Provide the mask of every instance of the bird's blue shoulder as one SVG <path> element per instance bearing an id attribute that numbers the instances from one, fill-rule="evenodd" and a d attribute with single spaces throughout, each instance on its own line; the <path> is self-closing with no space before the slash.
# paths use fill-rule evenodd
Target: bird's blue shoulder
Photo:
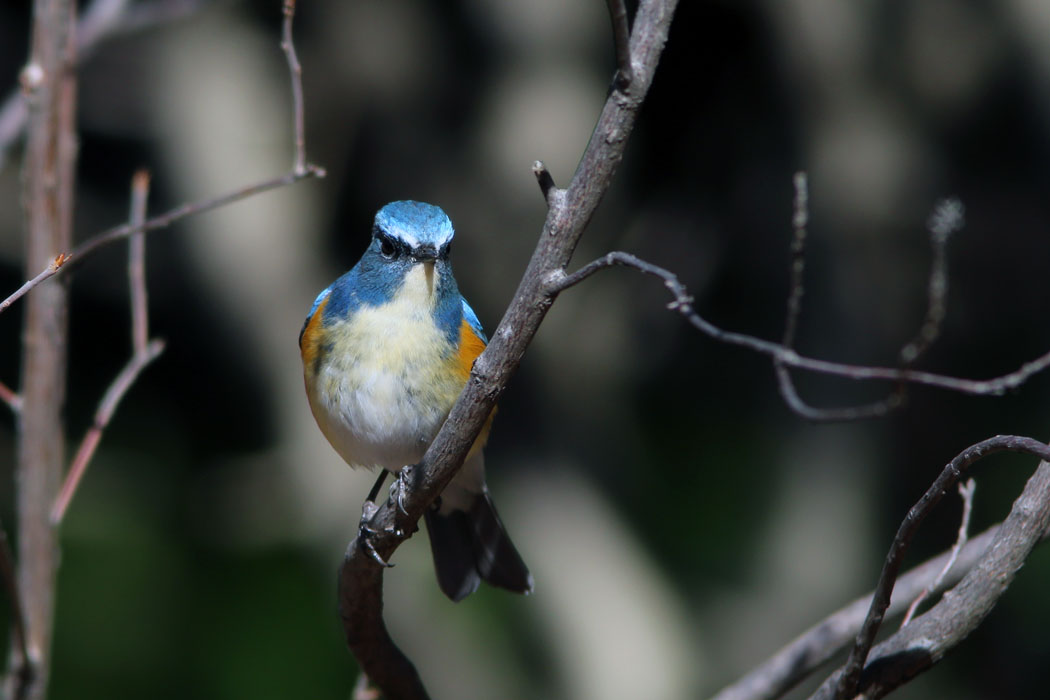
<path id="1" fill-rule="evenodd" d="M 466 300 L 461 295 L 462 317 L 467 322 L 470 327 L 481 340 L 487 344 L 488 339 L 477 316 Z"/>

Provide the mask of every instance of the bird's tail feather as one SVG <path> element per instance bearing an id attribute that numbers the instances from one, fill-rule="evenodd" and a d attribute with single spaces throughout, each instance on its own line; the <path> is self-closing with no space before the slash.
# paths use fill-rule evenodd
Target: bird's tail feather
<path id="1" fill-rule="evenodd" d="M 494 586 L 520 593 L 532 593 L 533 579 L 509 537 L 488 494 L 483 492 L 475 497 L 469 510 L 453 510 L 447 513 L 440 513 L 435 509 L 428 509 L 425 516 L 435 567 L 440 588 L 450 599 L 457 602 L 476 590 L 482 579 Z"/>

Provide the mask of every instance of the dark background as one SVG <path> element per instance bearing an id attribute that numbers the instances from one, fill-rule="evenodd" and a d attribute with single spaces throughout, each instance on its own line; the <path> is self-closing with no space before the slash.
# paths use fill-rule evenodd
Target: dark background
<path id="1" fill-rule="evenodd" d="M 456 278 L 486 327 L 493 330 L 526 264 L 546 213 L 530 164 L 542 158 L 560 185 L 567 184 L 601 106 L 614 64 L 608 22 L 601 0 L 468 1 L 300 2 L 295 35 L 304 72 L 308 155 L 330 175 L 185 221 L 148 237 L 151 325 L 168 349 L 126 396 L 63 526 L 52 698 L 346 698 L 356 674 L 335 613 L 334 574 L 372 477 L 345 468 L 308 415 L 295 339 L 313 296 L 361 255 L 375 210 L 394 198 L 441 204 L 457 226 Z M 529 599 L 484 589 L 457 607 L 436 590 L 423 537 L 399 549 L 385 585 L 389 625 L 438 698 L 684 698 L 712 694 L 832 610 L 870 589 L 898 521 L 950 457 L 972 442 L 1003 432 L 1044 438 L 1050 380 L 1040 375 L 1007 398 L 975 398 L 919 387 L 891 418 L 850 425 L 810 425 L 785 409 L 764 358 L 707 340 L 666 309 L 660 284 L 621 269 L 604 273 L 559 298 L 502 402 L 488 452 L 491 490 L 538 583 Z M 798 347 L 814 357 L 890 365 L 924 317 L 930 246 L 924 222 L 937 199 L 953 194 L 965 202 L 967 227 L 950 242 L 950 305 L 941 338 L 920 367 L 979 379 L 1004 373 L 1050 348 L 1047 220 L 1050 153 L 1050 11 L 1040 3 L 930 0 L 883 4 L 769 0 L 765 2 L 684 2 L 620 171 L 576 254 L 580 264 L 610 249 L 626 249 L 678 273 L 706 318 L 728 329 L 779 339 L 788 284 L 792 172 L 808 170 L 812 208 L 806 294 Z M 279 38 L 280 2 L 208 2 L 187 19 L 110 39 L 83 61 L 80 86 L 77 240 L 125 219 L 131 173 L 142 165 L 153 171 L 152 212 L 281 173 L 291 166 L 290 92 Z M 937 668 L 898 694 L 903 698 L 1030 698 L 1047 687 L 1050 559 L 1039 549 L 983 626 Z M 99 398 L 129 353 L 124 250 L 115 245 L 81 266 L 74 278 L 68 418 L 71 445 L 81 438 Z M 0 171 L 0 289 L 13 290 L 22 282 L 19 148 Z M 979 466 L 973 533 L 1002 518 L 1035 464 L 1007 456 Z M 28 2 L 0 3 L 0 85 L 13 86 L 27 54 Z M 844 405 L 877 397 L 888 388 L 800 375 L 800 392 L 818 406 Z M 951 496 L 924 528 L 911 556 L 914 562 L 949 546 L 958 526 L 959 500 Z M 16 305 L 0 318 L 0 381 L 18 386 L 21 310 Z M 11 524 L 12 420 L 0 424 L 0 514 Z"/>

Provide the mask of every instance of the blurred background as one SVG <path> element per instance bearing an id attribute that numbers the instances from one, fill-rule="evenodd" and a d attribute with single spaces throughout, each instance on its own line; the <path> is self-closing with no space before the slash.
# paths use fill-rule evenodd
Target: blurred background
<path id="1" fill-rule="evenodd" d="M 52 698 L 347 698 L 356 676 L 335 611 L 335 573 L 373 477 L 349 471 L 317 431 L 304 398 L 296 337 L 313 298 L 364 251 L 375 211 L 389 200 L 414 198 L 442 205 L 457 227 L 456 278 L 486 327 L 492 331 L 511 298 L 540 231 L 546 209 L 529 167 L 538 158 L 566 186 L 603 103 L 614 64 L 606 4 L 598 0 L 358 0 L 301 1 L 294 30 L 304 76 L 308 157 L 329 175 L 181 222 L 148 238 L 151 328 L 168 350 L 139 380 L 118 410 L 63 527 Z M 1050 377 L 1041 374 L 1007 398 L 973 398 L 919 387 L 904 410 L 887 419 L 847 425 L 811 425 L 786 410 L 764 358 L 707 340 L 670 312 L 660 283 L 617 269 L 591 279 L 558 299 L 503 399 L 488 451 L 491 490 L 537 582 L 527 599 L 484 588 L 457 606 L 438 593 L 424 536 L 399 548 L 385 586 L 387 622 L 437 698 L 670 699 L 708 696 L 750 669 L 815 621 L 871 588 L 898 522 L 948 459 L 974 441 L 1005 432 L 1047 439 Z M 617 178 L 576 252 L 577 265 L 612 249 L 628 250 L 678 273 L 706 318 L 728 329 L 779 339 L 788 284 L 793 172 L 810 172 L 811 222 L 806 294 L 797 347 L 809 355 L 855 363 L 891 364 L 924 315 L 930 247 L 925 221 L 938 198 L 955 194 L 965 203 L 967 226 L 950 242 L 950 302 L 942 336 L 920 367 L 974 378 L 997 376 L 1050 349 L 1050 196 L 1050 4 L 1036 0 L 914 0 L 896 3 L 767 0 L 681 2 L 661 65 Z M 180 19 L 112 37 L 81 64 L 76 235 L 79 241 L 126 218 L 130 176 L 140 166 L 153 171 L 152 213 L 285 172 L 292 164 L 289 76 L 279 45 L 281 2 L 175 2 Z M 901 698 L 1031 698 L 1050 684 L 1049 552 L 1038 550 L 984 625 L 943 663 L 898 694 Z M 97 401 L 130 352 L 124 248 L 114 245 L 79 268 L 73 281 L 68 428 L 72 446 L 89 426 Z M 5 296 L 23 282 L 19 148 L 0 169 L 0 288 Z M 1032 459 L 997 458 L 978 467 L 973 533 L 1003 518 L 1034 466 Z M 28 50 L 29 2 L 0 1 L 0 85 L 12 90 Z M 818 406 L 846 405 L 880 397 L 888 388 L 799 376 L 800 392 Z M 913 564 L 951 545 L 958 524 L 959 500 L 950 496 L 924 528 L 910 555 Z M 0 316 L 0 381 L 18 386 L 21 306 Z M 13 422 L 4 411 L 0 425 L 0 515 L 12 523 Z"/>

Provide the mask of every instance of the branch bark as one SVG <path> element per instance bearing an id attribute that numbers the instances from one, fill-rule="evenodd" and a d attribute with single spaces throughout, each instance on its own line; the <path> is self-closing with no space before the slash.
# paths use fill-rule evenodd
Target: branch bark
<path id="1" fill-rule="evenodd" d="M 607 189 L 623 155 L 626 142 L 651 82 L 666 39 L 675 7 L 676 0 L 648 0 L 639 5 L 630 39 L 631 82 L 615 83 L 568 189 L 559 192 L 552 184 L 544 189 L 549 209 L 539 241 L 512 302 L 487 348 L 475 363 L 468 383 L 420 464 L 410 470 L 400 502 L 406 513 L 400 515 L 394 498 L 364 515 L 362 532 L 370 531 L 370 545 L 386 560 L 410 533 L 426 508 L 453 477 L 513 373 L 556 295 L 577 242 Z M 339 608 L 349 646 L 372 681 L 391 699 L 428 697 L 409 661 L 397 649 L 387 633 L 382 615 L 382 580 L 384 568 L 371 557 L 360 535 L 349 544 L 340 572 L 338 590 Z"/>
<path id="2" fill-rule="evenodd" d="M 19 654 L 13 653 L 7 697 L 43 698 L 46 694 L 54 607 L 54 588 L 57 559 L 56 534 L 49 522 L 50 505 L 60 482 L 64 459 L 62 410 L 66 377 L 68 290 L 65 284 L 50 284 L 31 297 L 27 304 L 24 334 L 21 395 L 23 403 L 18 422 L 17 475 L 17 498 L 19 530 L 19 588 L 24 604 L 27 645 L 31 658 L 20 662 L 32 666 L 33 674 L 18 673 Z M 34 7 L 31 56 L 22 76 L 29 100 L 29 126 L 25 168 L 24 204 L 26 211 L 26 269 L 28 278 L 70 249 L 76 144 L 74 129 L 76 102 L 75 61 L 76 3 L 71 0 L 35 0 Z"/>

